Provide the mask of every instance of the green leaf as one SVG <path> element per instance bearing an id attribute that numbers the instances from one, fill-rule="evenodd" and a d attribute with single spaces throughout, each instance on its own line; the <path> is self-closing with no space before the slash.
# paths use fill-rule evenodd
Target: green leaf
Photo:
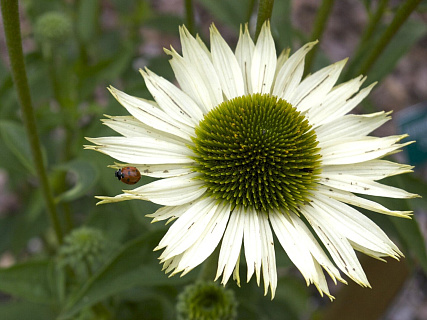
<path id="1" fill-rule="evenodd" d="M 164 231 L 155 231 L 140 237 L 132 241 L 125 246 L 102 268 L 91 278 L 74 294 L 69 298 L 61 314 L 60 319 L 67 319 L 83 308 L 90 306 L 108 297 L 136 286 L 148 286 L 171 285 L 181 284 L 193 280 L 189 274 L 184 278 L 175 277 L 170 279 L 161 271 L 161 267 L 157 264 L 152 264 L 158 254 L 153 254 L 152 250 L 159 240 Z"/>
<path id="2" fill-rule="evenodd" d="M 4 292 L 19 298 L 33 302 L 48 304 L 53 304 L 56 300 L 55 296 L 50 285 L 49 277 L 49 273 L 51 270 L 49 266 L 50 262 L 46 260 L 41 261 L 31 261 L 15 265 L 9 268 L 4 269 L 0 269 L 0 291 Z"/>
<path id="3" fill-rule="evenodd" d="M 0 306 L 0 311 L 1 319 L 4 320 L 29 319 L 34 320 L 45 320 L 56 319 L 55 313 L 53 311 L 49 306 L 37 304 L 29 302 L 23 301 L 11 301 L 13 302 L 1 303 Z"/>
<path id="4" fill-rule="evenodd" d="M 0 134 L 4 142 L 9 149 L 17 158 L 26 169 L 32 174 L 36 173 L 34 165 L 32 159 L 31 149 L 23 125 L 17 123 L 12 121 L 4 120 L 0 120 Z"/>
<path id="5" fill-rule="evenodd" d="M 56 168 L 71 172 L 75 175 L 76 179 L 75 185 L 70 189 L 59 195 L 56 199 L 58 202 L 65 201 L 71 201 L 77 199 L 86 194 L 86 192 L 92 188 L 96 183 L 98 179 L 99 175 L 98 169 L 90 162 L 86 160 L 81 159 L 77 159 L 70 162 L 61 165 Z"/>

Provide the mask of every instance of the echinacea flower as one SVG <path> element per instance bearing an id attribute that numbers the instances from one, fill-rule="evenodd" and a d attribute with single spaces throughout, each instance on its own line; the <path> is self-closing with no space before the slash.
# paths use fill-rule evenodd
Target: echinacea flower
<path id="1" fill-rule="evenodd" d="M 240 35 L 235 52 L 231 50 L 214 26 L 210 28 L 210 52 L 199 37 L 194 38 L 185 27 L 180 28 L 182 56 L 173 49 L 164 51 L 172 57 L 170 62 L 180 88 L 147 69 L 140 70 L 154 101 L 133 97 L 111 87 L 111 92 L 132 116 L 109 117 L 103 122 L 122 136 L 88 138 L 94 145 L 86 147 L 104 153 L 139 170 L 141 174 L 160 179 L 113 197 L 98 197 L 105 203 L 134 199 L 146 200 L 165 206 L 148 216 L 154 221 L 175 220 L 155 250 L 163 249 L 160 259 L 166 272 L 185 274 L 206 260 L 220 244 L 216 280 L 222 275 L 221 283 L 225 285 L 231 276 L 239 283 L 239 265 L 242 246 L 247 266 L 247 281 L 255 273 L 258 285 L 262 274 L 265 295 L 270 287 L 273 299 L 277 284 L 277 276 L 273 232 L 291 260 L 301 272 L 308 284 L 313 283 L 318 290 L 331 298 L 323 268 L 335 282 L 345 282 L 339 271 L 362 286 L 370 286 L 356 255 L 356 250 L 378 259 L 388 256 L 398 259 L 403 254 L 378 226 L 353 207 L 358 207 L 393 216 L 408 217 L 409 211 L 394 211 L 356 194 L 396 198 L 412 198 L 417 196 L 397 188 L 377 183 L 380 179 L 412 171 L 412 167 L 380 159 L 395 152 L 409 143 L 398 143 L 407 135 L 399 135 L 380 138 L 367 135 L 391 118 L 384 112 L 362 115 L 347 114 L 367 96 L 374 85 L 359 90 L 365 79 L 361 76 L 340 85 L 335 85 L 346 60 L 330 65 L 303 79 L 304 58 L 316 42 L 306 44 L 292 55 L 286 50 L 277 57 L 270 26 L 265 23 L 256 44 L 251 39 L 247 27 Z"/>

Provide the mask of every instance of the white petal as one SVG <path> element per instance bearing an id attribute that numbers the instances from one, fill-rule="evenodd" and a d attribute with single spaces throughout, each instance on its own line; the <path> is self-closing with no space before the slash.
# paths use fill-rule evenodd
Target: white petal
<path id="1" fill-rule="evenodd" d="M 126 192 L 131 194 L 140 195 L 145 200 L 147 200 L 157 204 L 171 206 L 178 206 L 189 202 L 194 201 L 200 197 L 205 193 L 206 189 L 203 181 L 194 179 L 200 174 L 196 173 L 191 173 L 186 175 L 158 180 L 142 186 L 133 190 L 127 190 Z"/>
<path id="2" fill-rule="evenodd" d="M 291 56 L 283 65 L 279 71 L 276 78 L 272 94 L 277 96 L 289 102 L 289 100 L 293 93 L 296 88 L 300 82 L 304 71 L 304 60 L 306 55 L 314 46 L 318 41 L 308 43 L 302 47 Z"/>
<path id="3" fill-rule="evenodd" d="M 302 220 L 295 214 L 291 212 L 290 218 L 298 234 L 301 239 L 309 249 L 311 253 L 315 259 L 328 273 L 334 282 L 335 284 L 337 279 L 338 280 L 343 283 L 347 283 L 341 276 L 337 268 L 333 264 L 311 232 Z"/>
<path id="4" fill-rule="evenodd" d="M 240 34 L 238 42 L 236 47 L 235 54 L 238 62 L 241 69 L 245 88 L 245 94 L 250 94 L 254 91 L 252 89 L 251 70 L 252 62 L 252 58 L 255 48 L 255 46 L 249 34 L 248 25 L 246 24 L 244 33 L 242 33 L 242 28 L 240 28 Z"/>
<path id="5" fill-rule="evenodd" d="M 316 271 L 313 258 L 303 240 L 296 231 L 287 214 L 283 214 L 279 212 L 272 212 L 269 216 L 274 231 L 280 243 L 290 259 L 303 275 L 308 285 L 311 283 L 313 278 L 315 278 Z"/>
<path id="6" fill-rule="evenodd" d="M 381 184 L 377 182 L 372 181 L 368 179 L 352 175 L 343 174 L 321 173 L 319 183 L 328 186 L 338 189 L 355 193 L 371 195 L 384 197 L 395 198 L 414 198 L 418 196 L 408 192 L 402 189 Z"/>
<path id="7" fill-rule="evenodd" d="M 260 280 L 261 261 L 261 257 L 262 253 L 258 215 L 256 210 L 249 210 L 243 215 L 244 221 L 244 248 L 245 256 L 247 264 L 247 283 L 250 280 L 255 270 L 256 272 L 256 277 L 258 285 Z"/>
<path id="8" fill-rule="evenodd" d="M 193 128 L 203 119 L 203 112 L 195 102 L 186 94 L 174 85 L 162 77 L 159 76 L 147 69 L 145 73 L 141 68 L 140 71 L 145 80 L 147 87 L 161 109 L 181 122 Z"/>
<path id="9" fill-rule="evenodd" d="M 183 139 L 177 136 L 161 131 L 155 129 L 141 122 L 133 116 L 112 116 L 104 115 L 109 118 L 100 120 L 106 125 L 117 132 L 126 137 L 144 137 L 153 138 L 173 143 L 184 145 L 188 143 L 188 140 Z"/>
<path id="10" fill-rule="evenodd" d="M 313 207 L 318 209 L 319 215 L 319 220 L 322 216 L 330 224 L 329 228 L 335 229 L 339 229 L 341 234 L 345 235 L 346 238 L 351 241 L 358 244 L 359 248 L 365 248 L 370 251 L 376 252 L 380 254 L 380 256 L 390 256 L 396 258 L 402 254 L 398 248 L 376 224 L 358 211 L 347 205 L 329 197 L 317 193 L 312 196 L 317 200 L 312 202 Z"/>
<path id="11" fill-rule="evenodd" d="M 251 69 L 251 80 L 253 93 L 270 93 L 272 88 L 276 67 L 277 59 L 274 40 L 271 34 L 269 22 L 265 22 L 259 35 L 252 58 Z"/>
<path id="12" fill-rule="evenodd" d="M 215 211 L 214 207 L 216 202 L 210 198 L 203 198 L 196 202 L 170 226 L 167 232 L 154 250 L 165 249 L 159 258 L 163 260 L 162 262 L 182 253 L 195 243 L 206 227 Z"/>
<path id="13" fill-rule="evenodd" d="M 400 144 L 395 143 L 403 139 L 408 135 L 401 135 L 399 136 L 391 136 L 380 138 L 370 136 L 354 141 L 347 141 L 345 140 L 341 142 L 336 141 L 334 144 L 321 148 L 320 153 L 322 156 L 322 161 L 323 165 L 333 165 L 357 163 L 380 158 L 386 155 L 393 153 L 397 150 L 413 142 L 411 142 Z"/>
<path id="14" fill-rule="evenodd" d="M 230 205 L 218 204 L 214 208 L 215 212 L 206 226 L 203 232 L 197 240 L 190 248 L 186 250 L 177 268 L 177 272 L 184 271 L 182 276 L 200 264 L 209 257 L 218 245 L 224 233 L 230 214 Z"/>
<path id="15" fill-rule="evenodd" d="M 333 114 L 335 120 L 341 117 L 352 109 L 342 108 L 347 102 L 351 100 L 350 98 L 356 94 L 365 80 L 366 80 L 366 77 L 360 76 L 343 83 L 336 86 L 329 92 L 325 98 L 313 104 L 313 105 L 307 112 L 307 116 L 312 124 L 316 127 L 322 124 Z M 337 111 L 338 115 L 334 115 Z"/>
<path id="16" fill-rule="evenodd" d="M 275 89 L 275 85 L 277 77 L 280 71 L 285 63 L 289 58 L 290 52 L 290 48 L 289 48 L 282 50 L 282 51 L 277 59 L 277 61 L 274 79 L 273 83 L 273 90 Z"/>
<path id="17" fill-rule="evenodd" d="M 231 214 L 222 242 L 219 256 L 217 274 L 216 272 L 215 282 L 222 273 L 223 275 L 221 283 L 225 285 L 233 272 L 239 257 L 242 244 L 243 236 L 243 230 L 244 224 L 242 223 L 244 214 L 243 210 L 239 208 L 235 208 Z"/>
<path id="18" fill-rule="evenodd" d="M 365 162 L 339 165 L 323 166 L 321 171 L 325 174 L 346 174 L 353 175 L 373 180 L 380 180 L 392 176 L 412 172 L 413 167 L 409 165 L 397 163 L 385 160 L 371 160 Z"/>
<path id="19" fill-rule="evenodd" d="M 326 125 L 316 128 L 316 133 L 318 141 L 320 142 L 319 147 L 323 146 L 323 143 L 332 144 L 334 140 L 338 139 L 355 138 L 361 138 L 367 135 L 389 120 L 390 120 L 389 113 L 381 112 L 361 115 L 346 115 L 337 121 L 335 121 Z"/>
<path id="20" fill-rule="evenodd" d="M 188 174 L 194 171 L 189 167 L 195 164 L 164 164 L 144 165 L 132 163 L 115 163 L 114 165 L 110 165 L 107 167 L 113 168 L 117 170 L 127 166 L 136 167 L 140 171 L 141 175 L 146 176 L 158 178 L 166 178 L 180 176 Z"/>
<path id="21" fill-rule="evenodd" d="M 220 34 L 214 25 L 211 25 L 210 30 L 211 41 L 212 61 L 219 78 L 223 92 L 228 99 L 231 99 L 245 94 L 242 72 L 235 56 L 230 48 Z"/>
<path id="22" fill-rule="evenodd" d="M 268 294 L 268 288 L 270 285 L 271 293 L 271 299 L 275 298 L 274 297 L 277 286 L 277 275 L 275 254 L 273 237 L 271 229 L 267 215 L 262 213 L 258 215 L 259 222 L 260 228 L 260 233 L 262 252 L 262 269 L 264 284 L 264 295 Z"/>
<path id="23" fill-rule="evenodd" d="M 397 211 L 391 210 L 373 201 L 359 197 L 355 195 L 350 192 L 337 189 L 320 185 L 317 186 L 318 191 L 327 196 L 348 204 L 383 214 L 405 218 L 410 218 L 411 211 Z"/>
<path id="24" fill-rule="evenodd" d="M 165 220 L 167 219 L 170 221 L 178 218 L 188 210 L 193 204 L 192 202 L 186 204 L 178 206 L 167 206 L 160 208 L 155 212 L 151 214 L 147 214 L 146 217 L 153 218 L 152 223 Z"/>
<path id="25" fill-rule="evenodd" d="M 300 208 L 302 212 L 318 236 L 324 244 L 337 266 L 348 276 L 354 281 L 362 286 L 370 286 L 365 274 L 351 245 L 343 234 L 341 234 L 340 229 L 331 228 L 329 221 L 325 218 L 325 214 L 322 209 L 317 206 L 315 210 L 311 205 L 305 205 Z"/>
<path id="26" fill-rule="evenodd" d="M 311 123 L 315 126 L 327 124 L 338 119 L 352 110 L 368 95 L 376 83 L 372 83 L 372 84 L 365 88 L 361 90 L 353 97 L 349 99 L 345 96 L 345 100 L 337 93 L 333 89 L 329 95 L 325 99 L 322 106 L 321 105 L 322 110 L 315 115 L 310 118 Z M 348 92 L 346 88 L 342 88 L 342 91 L 347 91 L 347 93 L 342 94 L 348 94 L 352 93 L 356 86 L 360 86 L 360 84 L 367 78 L 360 78 L 362 77 L 351 80 L 351 81 L 355 81 L 348 85 L 349 87 Z M 348 83 L 338 86 L 336 90 L 341 89 L 341 86 L 344 86 Z"/>
<path id="27" fill-rule="evenodd" d="M 294 95 L 290 96 L 288 101 L 299 111 L 302 112 L 310 109 L 313 105 L 324 99 L 336 82 L 347 60 L 347 58 L 334 64 L 328 66 L 320 70 L 304 79 L 294 91 Z"/>
<path id="28" fill-rule="evenodd" d="M 175 120 L 164 112 L 143 99 L 138 98 L 131 96 L 112 87 L 108 88 L 112 94 L 118 101 L 121 104 L 136 118 L 143 123 L 160 131 L 183 138 L 188 141 L 191 141 L 190 136 L 194 134 L 194 129 L 183 124 Z"/>
<path id="29" fill-rule="evenodd" d="M 201 78 L 203 83 L 207 88 L 212 102 L 215 106 L 222 102 L 223 100 L 220 81 L 216 73 L 211 60 L 199 43 L 189 32 L 184 26 L 179 29 L 182 48 L 183 54 L 183 58 L 191 64 L 199 74 Z"/>
<path id="30" fill-rule="evenodd" d="M 198 66 L 192 65 L 190 61 L 183 58 L 173 49 L 164 51 L 173 58 L 169 60 L 169 61 L 172 68 L 174 72 L 176 78 L 182 90 L 192 98 L 197 104 L 204 114 L 208 113 L 211 109 L 217 105 L 216 99 L 212 100 L 210 92 L 213 91 L 205 85 L 202 78 L 197 69 Z"/>
<path id="31" fill-rule="evenodd" d="M 192 152 L 188 147 L 180 145 L 176 143 L 172 143 L 153 138 L 143 137 L 103 137 L 101 138 L 85 138 L 89 141 L 97 145 L 91 145 L 85 146 L 85 148 L 99 151 L 108 155 L 122 162 L 147 164 L 190 163 L 194 161 L 189 157 L 193 156 Z"/>

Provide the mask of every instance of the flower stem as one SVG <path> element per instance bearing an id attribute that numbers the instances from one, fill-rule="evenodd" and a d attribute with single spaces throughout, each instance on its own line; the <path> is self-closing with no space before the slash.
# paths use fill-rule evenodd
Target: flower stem
<path id="1" fill-rule="evenodd" d="M 271 19 L 273 6 L 274 4 L 274 0 L 260 0 L 257 19 L 256 31 L 255 36 L 255 40 L 257 40 L 264 22 Z"/>
<path id="2" fill-rule="evenodd" d="M 320 7 L 314 23 L 312 34 L 310 38 L 312 41 L 321 39 L 329 17 L 332 8 L 335 0 L 323 0 Z M 310 71 L 316 55 L 318 46 L 316 46 L 307 54 L 305 62 L 305 70 L 304 75 L 307 75 Z"/>
<path id="3" fill-rule="evenodd" d="M 347 70 L 343 76 L 343 79 L 347 80 L 355 76 L 354 71 L 357 65 L 363 57 L 363 53 L 368 49 L 369 41 L 377 28 L 380 21 L 387 7 L 389 0 L 380 0 L 376 12 L 372 15 L 371 15 L 366 28 L 363 34 L 356 50 L 353 56 L 354 57 L 351 62 L 348 66 Z"/>
<path id="4" fill-rule="evenodd" d="M 249 0 L 248 10 L 247 10 L 245 22 L 250 23 L 251 17 L 254 10 L 255 2 L 255 0 Z"/>
<path id="5" fill-rule="evenodd" d="M 194 34 L 195 31 L 194 20 L 193 1 L 191 0 L 185 0 L 186 21 L 186 26 L 190 33 L 193 34 Z"/>
<path id="6" fill-rule="evenodd" d="M 376 61 L 389 43 L 390 41 L 410 15 L 416 8 L 421 1 L 422 0 L 409 0 L 404 2 L 397 12 L 393 20 L 386 30 L 383 33 L 380 38 L 376 43 L 368 56 L 362 61 L 361 66 L 356 74 L 362 74 L 366 75 L 370 70 Z"/>
<path id="7" fill-rule="evenodd" d="M 37 130 L 35 117 L 32 105 L 25 67 L 21 41 L 19 14 L 17 0 L 1 0 L 1 9 L 3 20 L 7 47 L 11 65 L 11 71 L 20 104 L 21 105 L 23 121 L 31 148 L 33 158 L 45 201 L 50 220 L 55 231 L 58 242 L 62 244 L 62 239 L 63 235 L 54 203 L 53 195 L 52 195 L 43 161 L 40 142 Z"/>
<path id="8" fill-rule="evenodd" d="M 219 247 L 217 247 L 214 251 L 204 262 L 198 276 L 198 280 L 209 281 L 213 281 L 215 277 L 218 264 L 219 252 Z"/>

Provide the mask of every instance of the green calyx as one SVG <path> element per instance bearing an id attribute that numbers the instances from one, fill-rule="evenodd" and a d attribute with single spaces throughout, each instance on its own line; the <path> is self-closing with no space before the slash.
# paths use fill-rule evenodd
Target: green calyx
<path id="1" fill-rule="evenodd" d="M 268 94 L 255 94 L 236 98 L 222 103 L 208 113 L 195 129 L 194 146 L 191 147 L 195 154 L 194 160 L 199 164 L 193 169 L 203 174 L 198 178 L 203 180 L 209 196 L 229 202 L 234 206 L 241 206 L 267 212 L 274 208 L 283 211 L 296 210 L 299 205 L 306 201 L 318 178 L 321 164 L 317 138 L 307 119 L 290 104 L 284 100 Z"/>

